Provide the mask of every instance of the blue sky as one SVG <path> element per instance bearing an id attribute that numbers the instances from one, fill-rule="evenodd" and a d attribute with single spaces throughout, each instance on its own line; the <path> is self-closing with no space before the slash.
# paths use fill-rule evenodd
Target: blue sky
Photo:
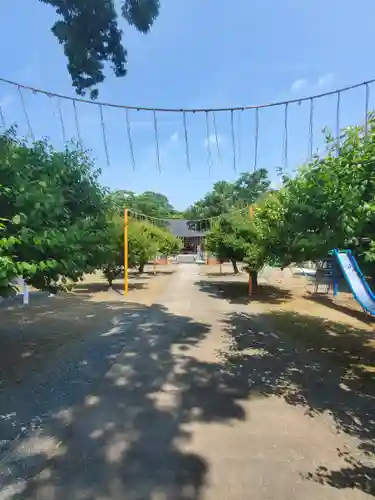
<path id="1" fill-rule="evenodd" d="M 316 94 L 374 78 L 375 72 L 372 68 L 374 0 L 238 0 L 230 8 L 227 0 L 162 0 L 161 14 L 149 35 L 141 35 L 124 23 L 124 43 L 129 53 L 128 76 L 117 80 L 111 72 L 100 88 L 100 100 L 122 104 L 156 107 L 224 107 L 260 104 Z M 216 138 L 206 136 L 205 113 L 187 116 L 191 171 L 187 170 L 182 115 L 170 113 L 157 114 L 161 171 L 157 170 L 152 112 L 130 112 L 136 164 L 133 172 L 127 137 L 125 110 L 103 108 L 110 163 L 106 163 L 98 106 L 78 104 L 78 112 L 84 145 L 90 149 L 102 171 L 103 183 L 111 187 L 137 191 L 152 190 L 166 194 L 178 209 L 184 208 L 209 190 L 214 182 L 223 179 L 232 180 L 241 172 L 251 170 L 254 164 L 254 110 L 234 114 L 236 145 L 236 173 L 233 167 L 233 153 L 229 112 L 216 114 L 220 159 L 216 150 Z M 55 18 L 53 9 L 35 0 L 2 0 L 0 11 L 2 48 L 0 77 L 74 97 L 62 49 L 49 30 Z M 284 123 L 284 108 L 277 107 L 260 111 L 258 167 L 268 168 L 273 181 L 277 182 L 276 167 L 281 166 Z M 57 108 L 57 101 L 25 91 L 23 95 L 34 134 L 38 137 L 48 136 L 56 147 L 62 147 L 62 137 Z M 309 104 L 305 103 L 288 107 L 288 167 L 290 172 L 307 157 L 308 147 Z M 0 101 L 7 125 L 17 122 L 21 135 L 28 132 L 17 89 L 0 83 Z M 336 101 L 331 97 L 316 101 L 314 116 L 314 149 L 322 147 L 321 131 L 324 126 L 335 127 Z M 341 98 L 341 124 L 359 123 L 364 117 L 364 89 L 345 93 Z M 66 137 L 75 136 L 73 107 L 70 102 L 61 102 Z M 375 85 L 369 99 L 371 108 L 375 100 Z M 212 157 L 211 173 L 208 167 L 208 149 Z M 209 115 L 211 135 L 213 131 L 212 115 Z"/>

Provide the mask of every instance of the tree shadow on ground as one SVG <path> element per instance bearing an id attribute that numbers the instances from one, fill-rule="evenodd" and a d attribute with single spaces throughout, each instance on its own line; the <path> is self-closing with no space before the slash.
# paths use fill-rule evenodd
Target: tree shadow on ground
<path id="1" fill-rule="evenodd" d="M 19 492 L 13 499 L 39 499 L 44 494 L 55 500 L 121 498 L 133 500 L 152 500 L 159 498 L 178 500 L 197 500 L 201 498 L 209 466 L 202 457 L 184 450 L 184 445 L 191 437 L 185 426 L 193 422 L 221 422 L 235 419 L 244 420 L 246 416 L 239 400 L 247 398 L 247 386 L 239 387 L 228 373 L 223 373 L 221 363 L 200 361 L 189 355 L 189 349 L 203 340 L 210 330 L 210 326 L 183 316 L 175 316 L 159 305 L 148 307 L 137 304 L 122 305 L 114 330 L 103 331 L 99 336 L 100 342 L 89 353 L 82 353 L 73 364 L 91 366 L 90 373 L 97 370 L 97 363 L 93 357 L 112 359 L 113 352 L 121 352 L 104 377 L 102 372 L 96 384 L 87 384 L 88 378 L 76 373 L 73 381 L 82 388 L 79 400 L 71 400 L 66 396 L 55 399 L 52 417 L 45 421 L 39 441 L 45 442 L 49 438 L 54 443 L 61 443 L 53 456 L 36 446 L 20 464 L 10 466 L 10 472 L 4 471 L 3 487 L 17 487 Z M 91 320 L 93 324 L 105 307 L 101 307 Z M 73 386 L 64 386 L 64 392 L 70 394 Z M 42 470 L 39 461 L 48 458 Z M 26 484 L 20 481 L 20 476 L 29 478 Z"/>
<path id="2" fill-rule="evenodd" d="M 123 291 L 124 287 L 123 283 L 113 283 L 111 287 L 109 287 L 108 283 L 100 282 L 95 283 L 79 283 L 74 286 L 74 294 L 94 294 L 100 292 L 113 292 L 123 295 Z M 144 289 L 147 283 L 140 282 L 136 282 L 130 281 L 128 284 L 128 290 L 135 290 Z M 146 276 L 145 279 L 149 279 Z"/>
<path id="3" fill-rule="evenodd" d="M 336 302 L 330 297 L 326 295 L 308 294 L 310 295 L 306 295 L 306 298 L 311 301 L 321 304 L 342 313 L 346 314 L 363 322 L 368 323 L 375 323 L 375 318 L 370 316 L 366 313 Z"/>
<path id="4" fill-rule="evenodd" d="M 176 273 L 176 269 L 172 269 L 170 270 L 164 269 L 162 270 L 157 268 L 156 266 L 156 271 L 145 271 L 139 275 L 142 277 L 145 276 L 149 276 L 151 277 L 157 275 L 167 275 L 165 276 L 171 275 Z"/>
<path id="5" fill-rule="evenodd" d="M 356 488 L 375 496 L 375 414 L 374 407 L 375 383 L 373 367 L 375 363 L 375 335 L 367 330 L 357 329 L 319 318 L 290 312 L 274 312 L 251 316 L 244 314 L 231 314 L 225 321 L 229 333 L 233 342 L 231 353 L 227 357 L 228 370 L 236 377 L 248 380 L 250 390 L 258 392 L 264 396 L 277 395 L 284 398 L 288 404 L 305 407 L 310 416 L 326 413 L 330 414 L 334 420 L 338 432 L 343 432 L 358 439 L 360 443 L 356 455 L 344 450 L 337 451 L 345 460 L 348 466 L 338 470 L 328 470 L 323 463 L 316 471 L 310 473 L 307 478 L 339 488 Z"/>
<path id="6" fill-rule="evenodd" d="M 202 272 L 202 275 L 204 275 L 208 277 L 208 278 L 212 278 L 229 277 L 236 277 L 241 276 L 241 274 L 232 272 L 230 271 L 224 271 L 222 272 L 218 271 L 216 272 Z"/>
<path id="7" fill-rule="evenodd" d="M 206 293 L 211 297 L 219 299 L 224 299 L 233 304 L 248 304 L 251 302 L 261 302 L 271 304 L 280 304 L 292 299 L 292 294 L 291 292 L 272 285 L 260 284 L 252 297 L 249 297 L 249 284 L 243 281 L 207 280 L 201 280 L 196 284 L 200 290 Z"/>

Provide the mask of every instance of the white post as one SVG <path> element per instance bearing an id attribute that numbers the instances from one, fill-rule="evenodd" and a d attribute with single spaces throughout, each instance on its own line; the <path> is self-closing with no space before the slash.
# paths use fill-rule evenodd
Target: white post
<path id="1" fill-rule="evenodd" d="M 29 289 L 27 284 L 25 280 L 21 280 L 23 281 L 23 305 L 29 305 Z"/>

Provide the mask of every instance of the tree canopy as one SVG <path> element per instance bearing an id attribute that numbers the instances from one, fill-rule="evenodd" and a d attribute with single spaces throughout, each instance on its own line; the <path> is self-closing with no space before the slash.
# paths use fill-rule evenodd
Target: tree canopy
<path id="1" fill-rule="evenodd" d="M 163 194 L 148 191 L 140 194 L 129 191 L 110 192 L 99 185 L 98 172 L 87 153 L 70 144 L 62 151 L 56 151 L 45 141 L 37 141 L 31 144 L 17 138 L 13 130 L 0 136 L 0 296 L 13 292 L 12 279 L 21 275 L 31 284 L 40 289 L 56 290 L 96 269 L 102 269 L 110 282 L 121 273 L 123 265 L 123 206 L 153 218 L 160 219 L 180 216 Z M 233 183 L 223 181 L 215 184 L 212 191 L 187 210 L 190 217 L 197 219 L 218 216 L 206 239 L 206 246 L 221 260 L 231 260 L 236 271 L 238 261 L 246 262 L 249 272 L 256 273 L 266 264 L 278 261 L 281 265 L 324 258 L 331 249 L 340 247 L 352 249 L 366 272 L 375 276 L 375 118 L 370 114 L 366 136 L 362 127 L 349 127 L 341 132 L 339 153 L 331 137 L 327 135 L 327 154 L 323 157 L 315 157 L 299 169 L 293 178 L 285 178 L 281 190 L 271 192 L 266 170 L 243 174 Z M 141 271 L 147 262 L 158 254 L 174 255 L 180 251 L 181 243 L 164 227 L 158 227 L 149 221 L 132 218 L 129 227 L 129 263 Z M 256 208 L 252 219 L 246 210 L 234 210 L 251 204 Z"/>
<path id="2" fill-rule="evenodd" d="M 219 259 L 231 259 L 236 270 L 235 262 L 241 260 L 247 263 L 250 271 L 258 271 L 266 263 L 280 262 L 283 266 L 308 260 L 319 260 L 325 258 L 330 250 L 337 248 L 348 248 L 353 250 L 365 271 L 375 277 L 375 117 L 370 114 L 367 137 L 362 126 L 350 127 L 341 131 L 339 153 L 336 143 L 328 133 L 326 137 L 327 153 L 324 157 L 316 156 L 309 162 L 301 166 L 293 178 L 285 178 L 283 187 L 278 191 L 266 191 L 265 184 L 257 193 L 254 218 L 250 221 L 247 214 L 228 215 L 225 204 L 226 196 L 220 198 L 217 188 L 194 206 L 204 210 L 222 210 L 223 215 L 207 237 L 208 248 L 216 254 Z M 240 192 L 241 182 L 236 181 L 234 191 Z M 236 199 L 244 200 L 248 192 L 245 186 L 245 192 Z M 236 202 L 232 202 L 232 206 L 236 206 Z"/>
<path id="3" fill-rule="evenodd" d="M 132 26 L 142 33 L 148 33 L 159 13 L 160 7 L 160 0 L 122 0 L 117 13 L 115 0 L 38 0 L 43 3 L 48 4 L 55 9 L 58 19 L 51 28 L 52 32 L 63 46 L 65 55 L 69 61 L 67 67 L 72 79 L 72 83 L 78 95 L 84 95 L 86 91 L 90 90 L 91 98 L 96 98 L 98 94 L 97 86 L 105 79 L 104 71 L 105 63 L 109 63 L 116 77 L 121 77 L 126 74 L 127 52 L 122 43 L 122 31 L 119 26 L 119 13 Z"/>
<path id="4" fill-rule="evenodd" d="M 189 219 L 201 219 L 220 216 L 224 214 L 232 212 L 237 208 L 242 208 L 252 204 L 260 197 L 269 190 L 270 182 L 268 178 L 268 173 L 266 169 L 260 169 L 252 173 L 242 173 L 235 182 L 221 181 L 214 184 L 212 191 L 208 193 L 200 200 L 189 207 L 185 213 L 185 217 Z"/>
<path id="5" fill-rule="evenodd" d="M 12 289 L 11 279 L 18 275 L 24 276 L 34 287 L 52 290 L 56 288 L 61 277 L 76 280 L 84 273 L 100 265 L 105 254 L 106 227 L 105 216 L 108 207 L 104 189 L 98 184 L 98 172 L 84 152 L 73 148 L 58 152 L 54 150 L 44 141 L 36 142 L 30 146 L 10 133 L 0 137 L 0 208 L 3 218 L 2 237 L 0 241 L 1 277 L 1 285 L 4 295 Z"/>
<path id="6" fill-rule="evenodd" d="M 162 219 L 177 218 L 181 217 L 181 215 L 170 203 L 167 197 L 160 193 L 148 191 L 138 194 L 128 190 L 118 190 L 110 193 L 110 197 L 114 206 L 115 206 L 118 213 L 123 213 L 124 208 L 127 208 L 144 215 L 151 217 Z"/>
<path id="7" fill-rule="evenodd" d="M 0 221 L 0 296 L 8 295 L 14 291 L 13 279 L 20 276 L 36 288 L 55 292 L 78 280 L 86 273 L 102 269 L 110 284 L 123 271 L 124 257 L 123 192 L 111 193 L 102 187 L 98 180 L 99 171 L 95 168 L 89 156 L 72 144 L 61 151 L 56 151 L 45 141 L 38 141 L 30 144 L 16 137 L 14 130 L 0 137 L 0 206 L 2 217 Z M 131 218 L 129 228 L 129 265 L 143 270 L 144 265 L 158 254 L 175 255 L 181 249 L 181 242 L 165 228 L 157 227 L 148 221 Z M 163 217 L 174 211 L 167 198 L 161 194 L 149 192 L 138 195 L 126 191 L 127 207 L 131 200 L 134 208 L 153 217 Z"/>

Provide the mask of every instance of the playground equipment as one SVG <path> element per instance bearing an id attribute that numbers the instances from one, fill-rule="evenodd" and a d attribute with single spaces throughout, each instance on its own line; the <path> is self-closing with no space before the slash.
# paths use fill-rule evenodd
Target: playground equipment
<path id="1" fill-rule="evenodd" d="M 318 293 L 321 286 L 324 286 L 324 293 L 328 293 L 332 287 L 334 297 L 339 294 L 339 281 L 342 276 L 347 283 L 355 299 L 366 313 L 375 316 L 375 296 L 368 284 L 351 250 L 345 250 L 335 249 L 330 252 L 330 257 L 321 261 L 315 272 L 315 278 L 314 293 Z"/>
<path id="2" fill-rule="evenodd" d="M 354 297 L 366 313 L 375 316 L 375 296 L 368 284 L 365 277 L 361 271 L 359 266 L 351 250 L 343 250 L 335 249 L 332 253 L 336 260 L 347 282 Z M 334 285 L 334 295 L 337 295 L 338 291 L 338 284 L 336 279 L 335 281 L 335 273 L 333 273 Z"/>

